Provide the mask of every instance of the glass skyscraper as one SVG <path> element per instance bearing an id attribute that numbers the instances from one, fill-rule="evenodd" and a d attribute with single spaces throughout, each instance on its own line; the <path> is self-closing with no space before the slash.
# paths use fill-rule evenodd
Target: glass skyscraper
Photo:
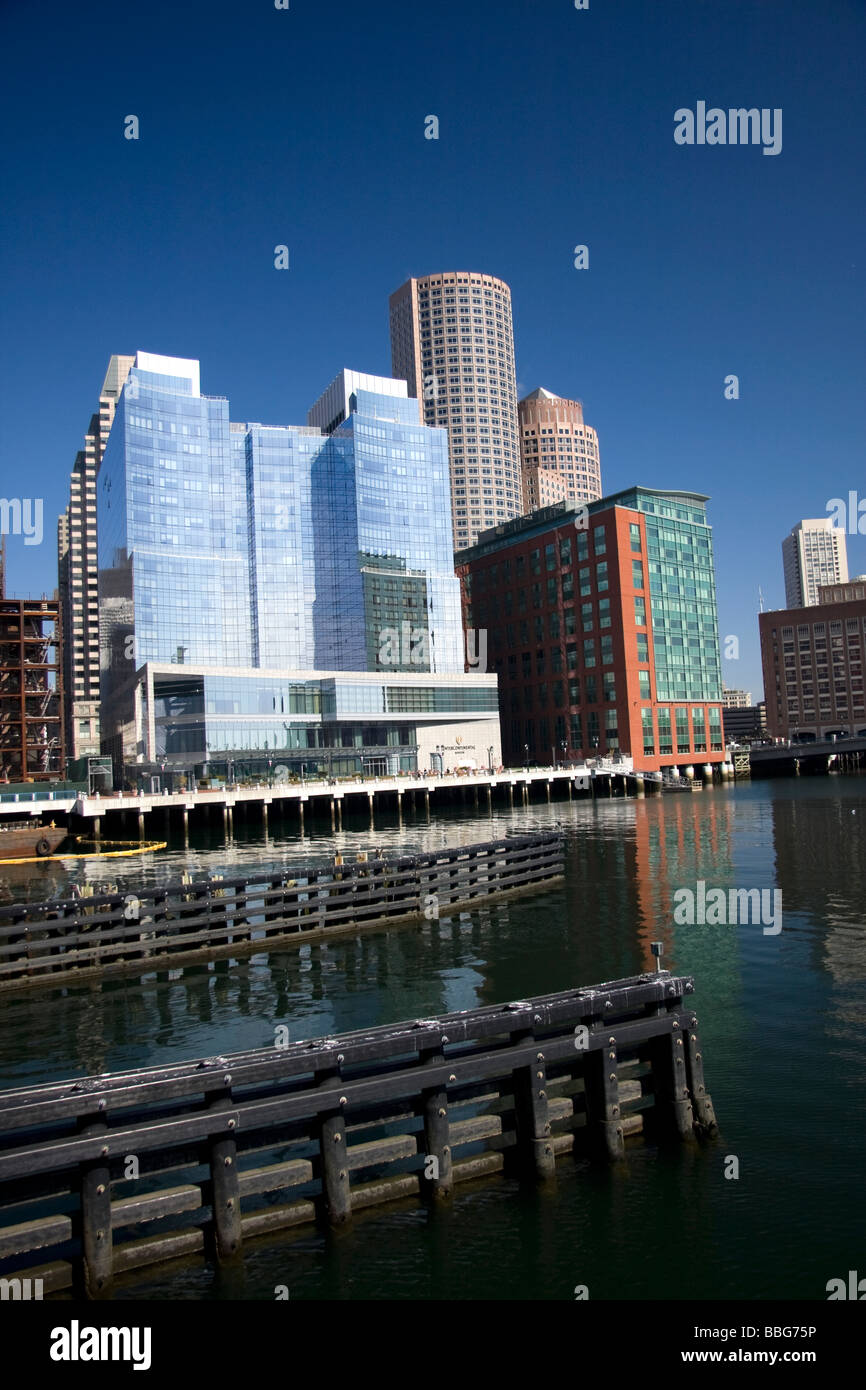
<path id="1" fill-rule="evenodd" d="M 173 754 L 156 721 L 172 723 L 175 752 L 207 761 L 209 744 L 220 751 L 291 749 L 303 714 L 314 714 L 305 746 L 328 746 L 326 723 L 340 714 L 321 673 L 380 671 L 388 677 L 429 674 L 438 700 L 417 699 L 400 711 L 439 714 L 440 677 L 464 673 L 459 584 L 454 574 L 446 431 L 422 425 L 404 384 L 343 371 L 322 398 L 330 414 L 333 400 L 344 403 L 325 427 L 231 423 L 227 399 L 200 395 L 198 362 L 138 353 L 121 397 L 98 478 L 100 633 L 104 733 L 117 765 Z M 357 717 L 384 716 L 401 704 L 386 686 L 361 682 Z M 479 708 L 455 697 L 445 714 L 496 717 L 495 678 L 470 677 L 484 689 Z M 205 714 L 248 720 L 231 728 L 205 730 Z M 361 727 L 338 731 L 344 747 L 366 746 Z M 393 727 L 383 736 L 407 755 L 418 742 L 395 737 Z M 301 674 L 292 687 L 254 672 Z M 263 721 L 278 714 L 296 718 L 276 721 L 265 739 Z M 233 678 L 227 694 L 217 685 L 220 672 Z"/>

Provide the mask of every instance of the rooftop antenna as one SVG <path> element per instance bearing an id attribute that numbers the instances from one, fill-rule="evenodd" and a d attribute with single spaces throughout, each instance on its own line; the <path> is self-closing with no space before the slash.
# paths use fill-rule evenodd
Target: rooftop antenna
<path id="1" fill-rule="evenodd" d="M 759 595 L 759 610 L 762 614 L 764 611 L 764 606 L 762 590 L 760 585 L 758 589 Z"/>

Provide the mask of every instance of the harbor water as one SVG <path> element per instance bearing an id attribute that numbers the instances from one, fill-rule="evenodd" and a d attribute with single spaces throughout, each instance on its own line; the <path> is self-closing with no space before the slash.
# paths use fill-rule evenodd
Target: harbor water
<path id="1" fill-rule="evenodd" d="M 372 1209 L 335 1234 L 308 1227 L 248 1245 L 242 1265 L 226 1273 L 199 1259 L 144 1272 L 119 1286 L 116 1299 L 273 1299 L 279 1285 L 294 1299 L 571 1299 L 582 1285 L 592 1299 L 825 1299 L 827 1282 L 863 1265 L 866 1213 L 860 1196 L 866 1093 L 866 778 L 835 776 L 708 788 L 690 795 L 591 800 L 476 810 L 379 816 L 372 833 L 361 818 L 336 835 L 310 819 L 303 838 L 295 820 L 237 823 L 229 845 L 211 827 L 144 858 L 0 866 L 4 900 L 69 896 L 73 884 L 113 882 L 123 891 L 217 872 L 229 877 L 378 849 L 390 853 L 491 839 L 560 822 L 567 841 L 566 877 L 553 887 L 455 916 L 373 930 L 237 961 L 5 998 L 0 1013 L 0 1088 L 273 1045 L 276 1028 L 285 1024 L 293 1041 L 602 982 L 655 968 L 650 943 L 663 942 L 665 968 L 693 975 L 707 1080 L 722 1133 L 717 1144 L 660 1150 L 639 1139 L 629 1141 L 627 1162 L 612 1169 L 561 1159 L 554 1183 L 540 1189 L 499 1178 L 459 1187 L 447 1209 L 431 1211 L 410 1202 Z M 675 920 L 679 890 L 779 889 L 778 923 Z"/>

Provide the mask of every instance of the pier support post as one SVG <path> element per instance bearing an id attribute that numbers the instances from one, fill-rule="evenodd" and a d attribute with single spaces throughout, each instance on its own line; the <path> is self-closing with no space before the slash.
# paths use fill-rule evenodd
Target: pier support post
<path id="1" fill-rule="evenodd" d="M 227 809 L 227 820 L 226 822 L 228 835 L 233 837 L 233 818 L 234 814 L 233 809 L 230 805 Z"/>
<path id="2" fill-rule="evenodd" d="M 450 1139 L 450 1125 L 447 1106 L 447 1095 L 444 1089 L 422 1091 L 422 1109 L 424 1124 L 425 1163 L 421 1181 L 422 1190 L 436 1201 L 449 1199 L 453 1192 L 453 1175 Z M 445 1060 L 441 1050 L 434 1049 L 421 1053 L 421 1060 L 430 1065 L 440 1064 Z"/>
<path id="3" fill-rule="evenodd" d="M 513 783 L 509 783 L 508 787 L 509 803 L 510 808 L 513 810 L 514 804 L 514 790 Z"/>
<path id="4" fill-rule="evenodd" d="M 335 801 L 333 795 L 329 799 L 329 803 L 331 827 L 332 834 L 335 833 L 336 828 Z"/>
<path id="5" fill-rule="evenodd" d="M 682 1140 L 693 1134 L 693 1114 L 687 1082 L 684 1038 L 688 1030 L 680 1026 L 679 1020 L 674 1017 L 671 1032 L 653 1040 L 650 1047 L 657 1124 L 660 1132 L 673 1133 Z"/>
<path id="6" fill-rule="evenodd" d="M 267 802 L 262 801 L 262 820 L 263 832 L 267 837 L 269 826 L 269 814 Z"/>
<path id="7" fill-rule="evenodd" d="M 533 1063 L 514 1069 L 513 1076 L 518 1146 L 523 1166 L 539 1180 L 546 1181 L 555 1175 L 555 1155 L 551 1139 L 551 1129 L 547 1091 L 546 1065 L 543 1050 L 539 1049 Z M 516 1037 L 514 1041 L 532 1040 L 532 1034 L 524 1032 Z"/>
<path id="8" fill-rule="evenodd" d="M 113 1245 L 111 1219 L 110 1173 L 108 1161 L 108 1146 L 107 1141 L 100 1158 L 81 1166 L 81 1232 L 85 1293 L 88 1298 L 93 1299 L 111 1290 L 113 1272 Z M 89 1116 L 80 1124 L 82 1137 L 109 1136 L 107 1123 L 103 1118 L 95 1121 Z"/>
<path id="9" fill-rule="evenodd" d="M 299 800 L 299 824 L 300 834 L 303 836 L 305 832 L 304 808 L 304 804 L 303 800 Z"/>
<path id="10" fill-rule="evenodd" d="M 374 796 L 373 792 L 369 792 L 368 795 L 369 809 L 370 825 L 370 829 L 375 828 L 374 815 Z"/>
<path id="11" fill-rule="evenodd" d="M 425 812 L 427 820 L 430 821 L 430 794 L 429 787 L 424 787 L 425 805 Z"/>
<path id="12" fill-rule="evenodd" d="M 343 1112 L 338 1111 L 323 1117 L 319 1125 L 322 1195 L 325 1215 L 331 1225 L 346 1224 L 352 1217 L 350 1184 L 347 1159 L 345 1128 Z M 335 1067 L 325 1073 L 319 1084 L 326 1089 L 338 1084 L 340 1080 L 339 1070 Z"/>
<path id="13" fill-rule="evenodd" d="M 487 785 L 487 800 L 488 812 L 492 812 L 492 787 L 489 782 Z"/>
<path id="14" fill-rule="evenodd" d="M 548 779 L 546 785 L 546 798 L 549 805 L 551 801 L 551 779 Z"/>
<path id="15" fill-rule="evenodd" d="M 397 798 L 398 823 L 402 824 L 403 813 L 402 802 L 402 793 L 399 787 L 396 794 Z"/>
<path id="16" fill-rule="evenodd" d="M 478 786 L 476 783 L 473 787 L 473 801 L 475 809 L 478 809 L 479 803 Z"/>
<path id="17" fill-rule="evenodd" d="M 337 829 L 342 832 L 342 798 L 336 799 L 336 807 Z"/>
<path id="18" fill-rule="evenodd" d="M 210 1142 L 210 1165 L 213 1231 L 213 1241 L 217 1260 L 222 1263 L 239 1256 L 242 1246 L 242 1230 L 236 1144 L 231 1116 L 225 1113 L 224 1127 Z M 223 1113 L 231 1111 L 230 1075 L 226 1074 L 226 1091 L 215 1096 L 208 1105 L 209 1112 Z"/>
<path id="19" fill-rule="evenodd" d="M 94 838 L 98 841 L 101 835 L 101 817 L 98 816 L 93 819 L 93 828 Z"/>
<path id="20" fill-rule="evenodd" d="M 569 777 L 567 782 L 568 792 L 568 798 L 571 802 L 573 798 L 573 782 L 571 777 Z"/>
<path id="21" fill-rule="evenodd" d="M 718 1130 L 712 1102 L 704 1083 L 703 1063 L 702 1054 L 697 1028 L 697 1016 L 690 1016 L 686 1021 L 687 1025 L 684 1029 L 684 1044 L 686 1067 L 686 1077 L 694 1114 L 696 1128 L 706 1137 Z"/>
<path id="22" fill-rule="evenodd" d="M 591 1145 L 598 1154 L 612 1161 L 621 1160 L 625 1154 L 624 1135 L 619 1104 L 618 1063 L 615 1035 L 611 1034 L 605 1041 L 606 1045 L 587 1052 L 584 1073 L 586 1106 Z"/>

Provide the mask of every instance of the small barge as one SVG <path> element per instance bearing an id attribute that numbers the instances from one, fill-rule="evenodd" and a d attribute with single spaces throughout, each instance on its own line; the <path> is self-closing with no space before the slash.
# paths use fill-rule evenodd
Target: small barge
<path id="1" fill-rule="evenodd" d="M 57 828 L 52 821 L 49 826 L 20 819 L 0 826 L 0 861 L 28 857 L 45 857 L 51 855 L 66 838 L 67 834 L 65 827 Z"/>

